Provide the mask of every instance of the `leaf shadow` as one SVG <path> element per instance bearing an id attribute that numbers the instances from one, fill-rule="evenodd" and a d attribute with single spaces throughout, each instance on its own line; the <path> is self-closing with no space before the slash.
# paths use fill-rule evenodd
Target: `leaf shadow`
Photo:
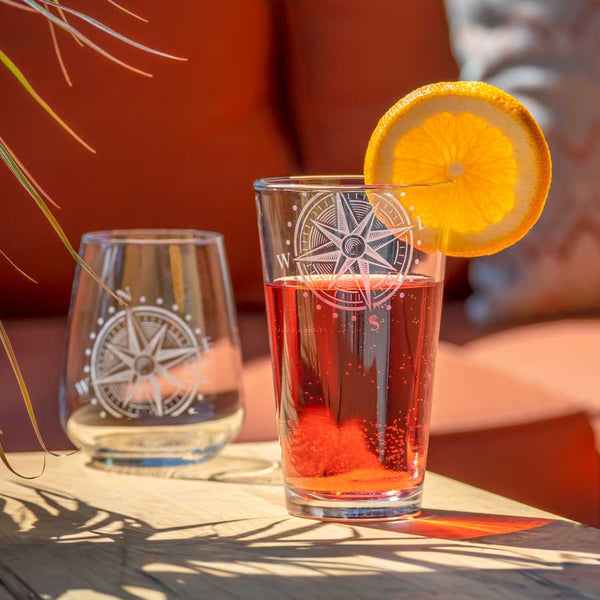
<path id="1" fill-rule="evenodd" d="M 217 597 L 235 598 L 382 597 L 384 589 L 420 592 L 435 589 L 445 590 L 449 575 L 471 582 L 475 579 L 500 586 L 507 581 L 507 572 L 529 594 L 532 580 L 565 597 L 582 598 L 597 596 L 578 595 L 565 576 L 559 581 L 555 573 L 583 575 L 587 585 L 600 595 L 600 530 L 582 527 L 575 536 L 573 523 L 541 519 L 449 511 L 425 511 L 422 518 L 390 523 L 347 525 L 302 520 L 291 517 L 261 517 L 215 521 L 202 521 L 186 526 L 156 527 L 146 520 L 123 512 L 110 511 L 59 491 L 20 481 L 15 494 L 0 494 L 0 510 L 4 515 L 0 536 L 0 593 L 4 588 L 16 598 L 59 598 L 68 591 L 87 590 L 126 600 L 150 597 L 183 598 Z M 477 569 L 478 564 L 489 565 L 490 557 L 501 562 L 502 568 Z M 545 557 L 544 551 L 555 551 Z"/>

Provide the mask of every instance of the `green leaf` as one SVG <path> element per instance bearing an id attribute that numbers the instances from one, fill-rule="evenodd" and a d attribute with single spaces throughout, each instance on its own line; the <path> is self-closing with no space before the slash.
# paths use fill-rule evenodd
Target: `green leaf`
<path id="1" fill-rule="evenodd" d="M 108 2 L 120 10 L 133 17 L 136 19 L 148 24 L 148 20 L 122 6 L 113 0 L 107 0 Z"/>
<path id="2" fill-rule="evenodd" d="M 34 89 L 19 69 L 4 52 L 0 49 L 0 62 L 3 63 L 25 89 L 48 114 L 64 129 L 73 137 L 86 148 L 93 153 L 97 152 L 74 132 L 53 110 L 39 95 Z"/>
<path id="3" fill-rule="evenodd" d="M 0 139 L 0 157 L 6 164 L 13 174 L 19 181 L 36 202 L 38 206 L 57 234 L 63 244 L 67 250 L 84 271 L 88 273 L 103 289 L 117 300 L 121 305 L 126 303 L 111 290 L 107 286 L 93 270 L 79 255 L 74 249 L 60 225 L 42 198 L 13 159 L 10 153 L 2 141 Z"/>
<path id="4" fill-rule="evenodd" d="M 62 10 L 79 18 L 107 34 L 112 36 L 124 43 L 128 44 L 143 51 L 159 56 L 175 60 L 184 61 L 187 59 L 165 53 L 144 45 L 124 36 L 95 19 L 79 11 L 72 9 L 60 4 Z M 32 8 L 37 8 L 42 10 L 35 0 L 22 0 Z M 51 5 L 56 4 L 51 0 L 37 0 L 46 5 Z"/>
<path id="5" fill-rule="evenodd" d="M 51 204 L 58 209 L 62 208 L 49 196 L 49 195 L 42 187 L 26 168 L 13 151 L 6 143 L 0 135 L 0 142 L 3 143 L 5 148 L 8 152 L 14 161 L 18 166 L 22 172 L 33 186 L 38 192 L 43 197 Z"/>
<path id="6" fill-rule="evenodd" d="M 41 434 L 34 411 L 30 396 L 23 376 L 15 353 L 6 330 L 1 320 L 0 323 L 0 340 L 8 357 L 11 367 L 16 378 L 28 413 L 29 418 L 39 444 L 42 449 L 47 453 L 58 457 L 66 456 L 74 453 L 56 453 L 49 450 L 46 445 Z"/>
<path id="7" fill-rule="evenodd" d="M 126 63 L 109 53 L 82 34 L 68 22 L 64 19 L 60 19 L 49 11 L 35 3 L 30 3 L 36 12 L 42 15 L 50 22 L 52 22 L 64 30 L 69 32 L 74 38 L 88 46 L 109 60 L 127 69 L 147 77 L 153 77 L 151 74 Z M 25 3 L 29 0 L 23 0 Z M 53 6 L 57 3 L 53 2 Z"/>
<path id="8" fill-rule="evenodd" d="M 81 41 L 106 58 L 127 69 L 147 77 L 152 77 L 152 74 L 132 66 L 117 58 L 111 54 L 82 34 L 74 27 L 57 17 L 52 13 L 32 0 L 22 0 L 44 17 L 58 26 L 76 36 Z M 155 51 L 144 46 L 142 48 L 150 52 L 178 60 L 186 60 Z M 109 29 L 111 35 L 121 36 Z M 100 23 L 101 28 L 108 29 Z M 129 43 L 133 41 L 124 38 Z M 55 6 L 54 1 L 50 5 Z M 65 6 L 60 6 L 64 10 Z M 137 44 L 135 41 L 133 45 Z"/>
<path id="9" fill-rule="evenodd" d="M 29 476 L 24 475 L 15 470 L 9 462 L 3 447 L 0 442 L 0 459 L 7 469 L 15 475 L 21 478 L 30 480 L 35 479 L 41 476 L 45 472 L 46 464 L 46 456 L 47 455 L 43 454 L 43 463 L 41 471 L 37 475 Z"/>
<path id="10" fill-rule="evenodd" d="M 12 0 L 2 0 L 2 4 L 3 3 L 9 6 L 28 12 L 35 12 L 34 9 L 25 6 L 19 3 Z"/>
<path id="11" fill-rule="evenodd" d="M 61 8 L 61 6 L 58 0 L 52 0 L 55 5 L 56 5 L 57 9 L 56 9 L 59 16 L 66 24 L 69 24 L 68 20 Z M 69 33 L 73 39 L 80 47 L 84 47 L 84 45 L 73 33 Z M 37 13 L 37 11 L 28 7 L 27 9 Z M 48 21 L 49 25 L 52 22 Z"/>
<path id="12" fill-rule="evenodd" d="M 50 21 L 48 21 L 48 24 L 53 46 L 58 63 L 64 78 L 68 86 L 72 87 L 73 85 L 64 61 L 62 55 L 56 34 L 54 24 Z"/>
<path id="13" fill-rule="evenodd" d="M 5 252 L 0 249 L 0 255 L 17 271 L 23 276 L 34 284 L 38 283 L 34 278 L 29 275 L 22 269 L 12 260 L 10 258 Z"/>

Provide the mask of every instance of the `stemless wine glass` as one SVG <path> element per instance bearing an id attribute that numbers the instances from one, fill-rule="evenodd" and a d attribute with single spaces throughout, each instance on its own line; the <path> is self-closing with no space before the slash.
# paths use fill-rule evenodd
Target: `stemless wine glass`
<path id="1" fill-rule="evenodd" d="M 80 251 L 81 255 L 123 302 L 119 303 L 78 267 L 74 279 L 60 398 L 62 424 L 73 443 L 84 448 L 94 460 L 110 466 L 170 466 L 198 462 L 211 457 L 236 436 L 244 419 L 241 386 L 241 358 L 234 304 L 222 235 L 210 231 L 158 230 L 119 230 L 88 233 L 83 236 Z"/>
<path id="2" fill-rule="evenodd" d="M 265 179 L 255 182 L 259 228 L 261 240 L 282 459 L 288 509 L 291 514 L 327 520 L 388 520 L 418 514 L 425 471 L 435 357 L 438 341 L 445 257 L 430 242 L 431 237 L 411 201 L 419 192 L 416 186 L 365 186 L 362 177 L 316 177 Z"/>

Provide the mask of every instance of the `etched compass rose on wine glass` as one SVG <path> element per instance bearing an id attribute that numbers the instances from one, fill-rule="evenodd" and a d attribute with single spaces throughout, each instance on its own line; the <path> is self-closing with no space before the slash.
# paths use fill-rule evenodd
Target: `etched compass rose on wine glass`
<path id="1" fill-rule="evenodd" d="M 383 193 L 371 192 L 368 199 L 364 194 L 340 194 L 328 192 L 318 194 L 306 203 L 296 223 L 294 246 L 296 262 L 305 282 L 318 297 L 328 304 L 344 310 L 366 310 L 381 305 L 400 287 L 410 267 L 412 256 L 413 226 L 404 208 L 395 196 Z"/>
<path id="2" fill-rule="evenodd" d="M 197 397 L 200 378 L 200 366 L 201 350 L 196 337 L 187 323 L 176 314 L 158 306 L 136 306 L 119 311 L 105 322 L 95 339 L 90 362 L 90 383 L 97 400 L 106 411 L 117 417 L 163 416 L 168 415 L 176 416 L 184 412 Z"/>
<path id="3" fill-rule="evenodd" d="M 60 392 L 61 420 L 67 434 L 76 446 L 83 448 L 102 468 L 173 468 L 206 460 L 220 451 L 240 431 L 244 413 L 241 383 L 241 355 L 234 305 L 222 234 L 186 229 L 125 229 L 85 233 L 82 239 L 81 254 L 93 270 L 99 273 L 112 294 L 108 294 L 79 268 L 76 272 L 69 318 L 66 354 Z"/>

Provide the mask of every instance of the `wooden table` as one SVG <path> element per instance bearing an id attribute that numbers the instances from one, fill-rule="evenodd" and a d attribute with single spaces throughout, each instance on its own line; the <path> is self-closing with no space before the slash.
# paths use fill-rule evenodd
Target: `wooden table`
<path id="1" fill-rule="evenodd" d="M 431 473 L 427 475 L 423 518 L 389 524 L 347 525 L 290 518 L 285 511 L 277 466 L 276 443 L 232 445 L 216 460 L 185 472 L 171 471 L 171 478 L 112 473 L 87 466 L 84 454 L 62 459 L 49 459 L 45 476 L 33 481 L 18 480 L 3 471 L 0 486 L 0 600 L 29 598 L 74 600 L 139 599 L 256 599 L 263 600 L 432 599 L 600 599 L 600 532 Z M 35 472 L 42 460 L 39 454 L 12 455 L 15 466 L 26 472 Z"/>

